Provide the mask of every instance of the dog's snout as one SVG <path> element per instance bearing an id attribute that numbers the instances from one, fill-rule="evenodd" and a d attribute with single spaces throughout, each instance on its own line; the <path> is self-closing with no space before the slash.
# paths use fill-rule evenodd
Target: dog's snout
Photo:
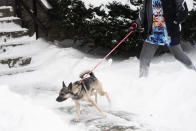
<path id="1" fill-rule="evenodd" d="M 60 102 L 60 97 L 57 97 L 56 100 L 58 102 Z"/>
<path id="2" fill-rule="evenodd" d="M 58 97 L 56 99 L 57 102 L 61 102 L 67 99 L 59 97 Z"/>

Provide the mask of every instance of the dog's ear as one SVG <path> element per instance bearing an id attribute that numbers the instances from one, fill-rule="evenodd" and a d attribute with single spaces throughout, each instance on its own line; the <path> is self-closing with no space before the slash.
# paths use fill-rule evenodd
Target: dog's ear
<path id="1" fill-rule="evenodd" d="M 69 90 L 73 89 L 72 88 L 72 82 L 71 82 L 68 87 Z"/>
<path id="2" fill-rule="evenodd" d="M 65 87 L 66 87 L 66 86 L 63 80 L 62 86 Z"/>

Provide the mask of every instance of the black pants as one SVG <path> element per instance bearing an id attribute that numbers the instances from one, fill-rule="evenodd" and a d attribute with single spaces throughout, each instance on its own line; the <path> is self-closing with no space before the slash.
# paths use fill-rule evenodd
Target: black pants
<path id="1" fill-rule="evenodd" d="M 145 42 L 142 49 L 140 56 L 140 69 L 139 76 L 142 77 L 146 77 L 148 75 L 150 63 L 158 47 L 158 45 L 150 44 Z M 174 56 L 177 60 L 184 64 L 187 68 L 192 69 L 196 71 L 196 69 L 193 64 L 189 57 L 185 54 L 180 45 L 181 44 L 177 44 L 179 45 L 171 46 L 168 47 L 170 51 Z"/>

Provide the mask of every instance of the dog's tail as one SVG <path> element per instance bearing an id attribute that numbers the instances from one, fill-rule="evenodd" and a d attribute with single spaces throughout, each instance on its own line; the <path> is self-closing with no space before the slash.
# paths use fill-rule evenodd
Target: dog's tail
<path id="1" fill-rule="evenodd" d="M 85 78 L 83 77 L 91 71 L 89 70 L 87 70 L 85 71 L 80 74 L 80 78 Z M 92 72 L 88 75 L 90 75 L 90 77 L 96 78 L 93 72 Z"/>

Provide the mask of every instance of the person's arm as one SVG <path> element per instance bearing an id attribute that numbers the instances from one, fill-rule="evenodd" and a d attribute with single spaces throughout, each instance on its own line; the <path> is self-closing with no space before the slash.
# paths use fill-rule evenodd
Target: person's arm
<path id="1" fill-rule="evenodd" d="M 188 10 L 187 5 L 185 0 L 175 0 L 176 4 L 176 18 L 174 20 L 175 25 L 176 24 L 180 24 L 185 21 L 186 18 L 188 14 Z"/>
<path id="2" fill-rule="evenodd" d="M 144 24 L 145 10 L 145 8 L 146 0 L 144 0 L 143 3 L 142 7 L 139 12 L 139 17 L 137 18 L 135 22 L 136 22 L 138 26 L 140 26 Z"/>

